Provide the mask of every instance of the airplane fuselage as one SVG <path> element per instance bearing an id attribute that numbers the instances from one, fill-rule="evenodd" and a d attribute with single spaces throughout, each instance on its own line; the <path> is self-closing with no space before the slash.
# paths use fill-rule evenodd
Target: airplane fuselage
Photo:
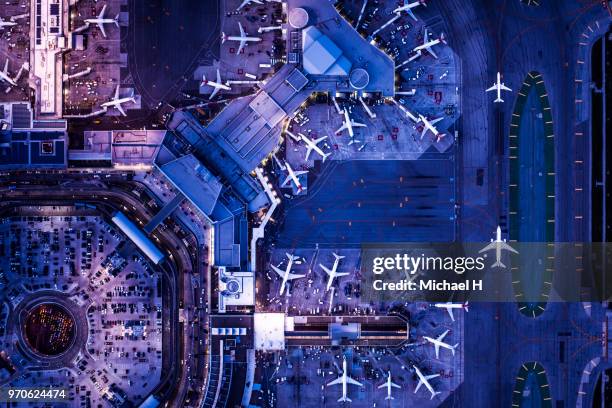
<path id="1" fill-rule="evenodd" d="M 203 80 L 202 83 L 202 85 L 207 85 L 216 88 L 224 90 L 230 90 L 232 89 L 228 86 L 224 84 L 213 81 L 207 80 Z"/>
<path id="2" fill-rule="evenodd" d="M 0 80 L 4 81 L 8 83 L 13 86 L 17 86 L 17 83 L 11 78 L 6 74 L 4 72 L 0 71 Z"/>

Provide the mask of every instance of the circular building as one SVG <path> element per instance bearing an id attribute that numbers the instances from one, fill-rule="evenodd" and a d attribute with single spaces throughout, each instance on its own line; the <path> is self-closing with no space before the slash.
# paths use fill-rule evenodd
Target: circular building
<path id="1" fill-rule="evenodd" d="M 309 20 L 309 16 L 307 11 L 303 8 L 294 8 L 289 12 L 288 21 L 291 26 L 296 29 L 301 29 L 307 26 Z"/>
<path id="2" fill-rule="evenodd" d="M 27 315 L 23 328 L 24 332 L 24 338 L 31 349 L 36 353 L 44 356 L 53 357 L 58 356 L 64 353 L 71 347 L 75 340 L 76 328 L 74 316 L 64 307 L 56 303 L 41 303 L 30 310 Z"/>
<path id="3" fill-rule="evenodd" d="M 370 78 L 369 77 L 369 73 L 363 68 L 355 68 L 350 72 L 349 79 L 350 85 L 355 89 L 360 90 L 365 88 L 369 83 Z"/>

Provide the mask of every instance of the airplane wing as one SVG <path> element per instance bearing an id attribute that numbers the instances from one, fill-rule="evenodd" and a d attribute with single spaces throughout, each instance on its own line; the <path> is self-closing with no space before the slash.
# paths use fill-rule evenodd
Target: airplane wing
<path id="1" fill-rule="evenodd" d="M 503 84 L 502 85 L 501 83 L 500 88 L 507 91 L 512 91 L 511 89 Z"/>
<path id="2" fill-rule="evenodd" d="M 307 161 L 308 160 L 311 153 L 313 149 L 313 148 L 310 144 L 309 146 L 308 144 L 306 153 L 305 157 L 305 161 Z"/>
<path id="3" fill-rule="evenodd" d="M 294 274 L 290 273 L 287 278 L 287 280 L 292 280 L 302 278 L 306 276 L 307 275 L 301 274 Z"/>
<path id="4" fill-rule="evenodd" d="M 448 307 L 446 309 L 448 313 L 449 314 L 451 319 L 454 322 L 455 321 L 454 316 L 452 310 L 452 308 Z"/>
<path id="5" fill-rule="evenodd" d="M 291 176 L 290 175 L 286 177 L 286 178 L 281 185 L 282 187 L 286 186 L 290 183 L 291 179 Z"/>
<path id="6" fill-rule="evenodd" d="M 339 133 L 348 128 L 348 125 L 347 124 L 343 122 L 342 126 L 339 128 L 338 129 L 335 133 Z"/>
<path id="7" fill-rule="evenodd" d="M 363 384 L 357 381 L 352 378 L 347 376 L 346 379 L 348 384 L 351 384 L 359 386 L 363 386 Z"/>
<path id="8" fill-rule="evenodd" d="M 355 127 L 367 127 L 367 125 L 365 124 L 360 123 L 352 121 L 352 126 Z"/>
<path id="9" fill-rule="evenodd" d="M 338 277 L 347 276 L 351 273 L 347 272 L 336 272 L 335 276 Z"/>
<path id="10" fill-rule="evenodd" d="M 497 88 L 496 84 L 494 84 L 494 85 L 487 89 L 486 90 L 485 92 L 488 92 L 496 90 Z"/>
<path id="11" fill-rule="evenodd" d="M 377 387 L 379 389 L 387 387 L 387 382 L 386 382 L 382 384 Z"/>
<path id="12" fill-rule="evenodd" d="M 309 172 L 307 171 L 295 171 L 294 173 L 296 177 L 300 176 L 301 175 L 306 174 Z"/>
<path id="13" fill-rule="evenodd" d="M 113 99 L 119 99 L 119 90 L 120 86 L 118 85 L 117 85 L 114 95 Z"/>
<path id="14" fill-rule="evenodd" d="M 328 268 L 321 264 L 318 265 L 329 275 L 332 275 L 333 272 Z"/>
<path id="15" fill-rule="evenodd" d="M 517 251 L 508 244 L 506 242 L 502 242 L 498 244 L 500 244 L 501 248 L 512 252 L 518 254 L 518 251 Z"/>
<path id="16" fill-rule="evenodd" d="M 219 88 L 217 87 L 213 87 L 213 90 L 210 96 L 209 95 L 209 100 L 213 99 L 217 94 L 219 92 Z"/>
<path id="17" fill-rule="evenodd" d="M 8 75 L 8 66 L 9 62 L 8 57 L 5 62 L 4 69 L 3 68 L 3 73 L 6 75 Z"/>
<path id="18" fill-rule="evenodd" d="M 437 54 L 433 51 L 432 47 L 427 47 L 426 50 L 436 59 L 438 58 Z"/>
<path id="19" fill-rule="evenodd" d="M 440 344 L 436 343 L 434 343 L 435 353 L 436 359 L 439 359 L 439 354 Z"/>
<path id="20" fill-rule="evenodd" d="M 329 137 L 327 136 L 323 136 L 323 137 L 313 140 L 312 142 L 316 145 L 322 141 L 327 139 Z"/>
<path id="21" fill-rule="evenodd" d="M 216 74 L 217 72 L 216 81 L 216 82 L 220 84 L 221 83 L 221 79 L 219 69 L 217 69 Z"/>
<path id="22" fill-rule="evenodd" d="M 237 54 L 240 54 L 242 50 L 246 44 L 247 43 L 246 40 L 240 40 L 239 48 L 238 49 Z"/>
<path id="23" fill-rule="evenodd" d="M 276 272 L 279 276 L 284 277 L 285 272 L 280 269 L 277 267 L 273 265 L 270 265 L 271 269 Z"/>
<path id="24" fill-rule="evenodd" d="M 391 387 L 400 389 L 401 387 L 401 386 L 392 382 L 391 383 Z"/>
<path id="25" fill-rule="evenodd" d="M 414 21 L 418 21 L 418 20 L 415 15 L 411 9 L 407 9 L 405 10 L 408 14 Z"/>
<path id="26" fill-rule="evenodd" d="M 438 341 L 442 341 L 447 334 L 448 334 L 449 330 L 448 329 L 439 336 L 437 338 Z"/>
<path id="27" fill-rule="evenodd" d="M 123 116 L 127 116 L 127 115 L 123 109 L 121 105 L 122 104 L 116 104 L 115 106 Z"/>
<path id="28" fill-rule="evenodd" d="M 444 118 L 445 117 L 441 117 L 430 121 L 430 124 L 433 125 L 443 120 Z"/>
<path id="29" fill-rule="evenodd" d="M 414 394 L 415 393 L 420 389 L 420 388 L 423 384 L 424 383 L 422 379 L 419 376 L 419 380 L 415 388 Z"/>
<path id="30" fill-rule="evenodd" d="M 341 377 L 337 378 L 338 379 L 332 381 L 325 386 L 330 386 L 340 384 L 342 383 L 342 377 Z"/>
<path id="31" fill-rule="evenodd" d="M 103 19 L 107 5 L 105 4 L 102 9 L 99 15 L 98 14 L 98 19 Z"/>
<path id="32" fill-rule="evenodd" d="M 492 250 L 496 248 L 496 242 L 492 242 L 485 247 L 478 252 L 480 253 L 486 252 Z"/>
<path id="33" fill-rule="evenodd" d="M 245 32 L 240 22 L 238 22 L 239 26 L 240 33 L 240 37 L 246 37 Z"/>
<path id="34" fill-rule="evenodd" d="M 425 28 L 424 33 L 424 39 L 423 43 L 425 44 L 425 43 L 429 42 L 429 33 L 427 28 Z"/>
<path id="35" fill-rule="evenodd" d="M 99 28 L 104 38 L 105 37 L 106 39 L 106 33 L 104 28 L 104 24 L 98 22 L 97 25 Z"/>
<path id="36" fill-rule="evenodd" d="M 427 126 L 424 126 L 424 127 L 421 133 L 420 139 L 422 140 L 426 134 L 428 130 Z"/>

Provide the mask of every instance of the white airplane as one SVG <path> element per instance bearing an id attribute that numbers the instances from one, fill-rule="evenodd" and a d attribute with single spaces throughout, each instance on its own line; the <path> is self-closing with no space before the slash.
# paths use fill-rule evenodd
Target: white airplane
<path id="1" fill-rule="evenodd" d="M 292 254 L 286 253 L 288 259 L 288 263 L 285 271 L 283 271 L 274 265 L 270 265 L 273 270 L 282 278 L 282 281 L 279 293 L 279 295 L 283 295 L 283 294 L 287 281 L 296 279 L 304 277 L 306 275 L 298 274 L 291 274 L 291 270 L 293 263 L 296 258 Z"/>
<path id="2" fill-rule="evenodd" d="M 492 267 L 499 267 L 503 268 L 507 267 L 501 262 L 501 250 L 507 250 L 512 252 L 518 254 L 518 251 L 513 248 L 508 244 L 506 243 L 506 239 L 502 240 L 501 235 L 501 229 L 498 225 L 496 232 L 496 236 L 495 240 L 492 239 L 490 244 L 485 247 L 478 252 L 481 253 L 489 251 L 495 248 L 496 254 L 496 260 Z"/>
<path id="3" fill-rule="evenodd" d="M 433 46 L 442 43 L 447 44 L 443 33 L 441 33 L 439 38 L 430 41 L 428 29 L 425 27 L 424 36 L 424 44 L 415 47 L 412 51 L 417 52 L 424 50 L 430 53 L 434 58 L 438 58 L 437 54 L 432 50 Z"/>
<path id="4" fill-rule="evenodd" d="M 303 187 L 298 178 L 300 175 L 309 173 L 306 171 L 295 171 L 290 167 L 289 163 L 285 161 L 285 166 L 288 173 L 288 175 L 280 187 L 284 187 L 288 185 L 291 181 L 294 183 L 300 193 L 303 189 Z"/>
<path id="5" fill-rule="evenodd" d="M 396 388 L 401 389 L 401 386 L 398 385 L 392 382 L 391 376 L 391 372 L 389 370 L 387 380 L 386 382 L 378 386 L 379 389 L 384 388 L 386 388 L 387 392 L 387 396 L 386 396 L 385 400 L 392 400 L 394 399 L 391 394 L 392 388 Z"/>
<path id="6" fill-rule="evenodd" d="M 341 259 L 345 258 L 345 256 L 340 256 L 333 252 L 334 259 L 335 257 L 334 263 L 331 269 L 328 268 L 321 264 L 318 265 L 328 274 L 328 280 L 326 289 L 328 292 L 332 285 L 335 278 L 337 277 L 346 276 L 350 274 L 347 272 L 337 272 L 338 267 Z"/>
<path id="7" fill-rule="evenodd" d="M 312 140 L 304 135 L 300 134 L 301 139 L 307 146 L 307 150 L 305 158 L 306 162 L 308 160 L 310 155 L 313 150 L 317 153 L 322 157 L 323 163 L 331 153 L 326 153 L 317 145 L 328 138 L 328 136 L 324 136 L 320 138 Z"/>
<path id="8" fill-rule="evenodd" d="M 418 114 L 419 118 L 419 121 L 423 123 L 424 127 L 422 131 L 420 139 L 422 140 L 428 131 L 431 131 L 438 142 L 446 134 L 440 133 L 434 125 L 444 119 L 443 117 L 437 118 L 429 121 L 426 117 L 421 114 Z"/>
<path id="9" fill-rule="evenodd" d="M 413 367 L 419 379 L 419 380 L 415 389 L 414 393 L 416 393 L 423 384 L 431 394 L 431 398 L 429 399 L 433 399 L 436 395 L 441 394 L 441 392 L 436 392 L 428 380 L 430 380 L 434 378 L 439 377 L 440 374 L 436 374 L 424 376 L 420 371 L 414 364 Z"/>
<path id="10" fill-rule="evenodd" d="M 501 82 L 501 75 L 499 71 L 497 74 L 497 81 L 490 88 L 486 89 L 486 92 L 488 92 L 496 90 L 497 94 L 497 98 L 493 101 L 496 103 L 504 102 L 504 101 L 501 97 L 501 91 L 503 90 L 508 91 L 512 91 L 509 87 L 505 86 L 505 84 Z"/>
<path id="11" fill-rule="evenodd" d="M 8 66 L 9 62 L 8 57 L 5 63 L 4 68 L 0 73 L 0 80 L 6 82 L 11 85 L 13 86 L 17 86 L 17 84 L 15 80 L 11 78 L 10 77 L 8 70 Z"/>
<path id="12" fill-rule="evenodd" d="M 219 69 L 216 70 L 217 74 L 216 81 L 207 80 L 205 75 L 203 75 L 201 86 L 207 85 L 212 87 L 214 88 L 209 98 L 209 100 L 214 98 L 218 92 L 222 89 L 223 90 L 231 90 L 231 87 L 227 85 L 221 83 L 221 79 Z"/>
<path id="13" fill-rule="evenodd" d="M 419 1 L 412 2 L 399 7 L 394 10 L 394 13 L 401 13 L 402 11 L 406 11 L 415 21 L 419 21 L 418 20 L 411 9 L 418 7 L 420 5 L 427 6 L 426 1 L 427 0 L 417 0 Z"/>
<path id="14" fill-rule="evenodd" d="M 260 0 L 243 0 L 236 10 L 238 11 L 240 10 L 247 5 L 249 5 L 252 3 L 260 4 L 260 5 L 264 3 Z"/>
<path id="15" fill-rule="evenodd" d="M 469 302 L 466 301 L 465 303 L 436 303 L 435 302 L 434 307 L 446 309 L 452 321 L 455 321 L 454 316 L 452 310 L 455 309 L 462 309 L 466 312 L 470 311 L 469 310 Z"/>
<path id="16" fill-rule="evenodd" d="M 105 4 L 102 9 L 99 15 L 96 18 L 86 19 L 83 21 L 88 24 L 96 24 L 99 28 L 104 38 L 106 38 L 106 33 L 104 28 L 104 24 L 114 24 L 119 27 L 118 21 L 119 15 L 118 13 L 113 19 L 109 18 L 104 18 L 104 16 L 107 5 Z"/>
<path id="17" fill-rule="evenodd" d="M 351 384 L 363 387 L 363 384 L 355 380 L 347 375 L 347 366 L 346 357 L 343 357 L 343 362 L 342 375 L 336 379 L 327 384 L 327 387 L 338 384 L 342 384 L 342 396 L 336 402 L 352 402 L 347 396 L 347 392 L 348 384 Z"/>
<path id="18" fill-rule="evenodd" d="M 354 136 L 354 132 L 353 127 L 367 127 L 367 125 L 360 123 L 356 122 L 349 117 L 348 109 L 345 108 L 343 112 L 344 113 L 344 117 L 343 124 L 335 133 L 339 133 L 346 129 L 347 130 L 348 130 L 349 135 L 352 139 Z"/>
<path id="19" fill-rule="evenodd" d="M 228 36 L 224 33 L 222 33 L 222 44 L 226 41 L 238 41 L 240 42 L 237 54 L 240 54 L 242 50 L 247 44 L 249 42 L 259 42 L 263 40 L 259 37 L 247 36 L 240 22 L 238 22 L 240 32 L 240 36 Z"/>
<path id="20" fill-rule="evenodd" d="M 0 30 L 2 30 L 6 27 L 11 27 L 17 25 L 17 24 L 12 18 L 8 18 L 10 19 L 6 21 L 4 20 L 0 17 Z"/>
<path id="21" fill-rule="evenodd" d="M 453 357 L 456 349 L 458 347 L 459 343 L 458 343 L 453 346 L 442 341 L 449 332 L 449 330 L 447 330 L 436 338 L 432 338 L 427 336 L 423 336 L 423 338 L 435 346 L 435 351 L 436 359 L 439 359 L 439 353 L 440 347 L 445 348 L 451 350 Z"/>
<path id="22" fill-rule="evenodd" d="M 109 101 L 101 104 L 102 107 L 106 108 L 111 107 L 115 107 L 123 116 L 127 116 L 125 112 L 122 107 L 122 104 L 130 102 L 135 103 L 136 102 L 133 93 L 128 97 L 119 98 L 119 85 L 117 85 L 115 93 L 113 98 Z"/>

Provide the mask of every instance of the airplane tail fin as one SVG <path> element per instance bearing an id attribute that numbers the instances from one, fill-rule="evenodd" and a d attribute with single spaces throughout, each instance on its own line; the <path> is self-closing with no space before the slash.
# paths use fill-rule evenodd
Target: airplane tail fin
<path id="1" fill-rule="evenodd" d="M 441 394 L 441 392 L 437 391 L 438 392 L 433 392 L 431 395 L 431 396 L 430 400 L 434 400 L 432 399 L 437 395 Z"/>
<path id="2" fill-rule="evenodd" d="M 467 300 L 463 305 L 463 309 L 467 312 L 469 311 L 469 303 Z"/>
<path id="3" fill-rule="evenodd" d="M 117 14 L 114 19 L 114 25 L 115 23 L 116 27 L 119 27 L 119 23 L 118 22 L 119 18 L 119 14 Z"/>
<path id="4" fill-rule="evenodd" d="M 444 133 L 439 133 L 436 137 L 436 142 L 438 142 L 447 135 Z"/>
<path id="5" fill-rule="evenodd" d="M 496 98 L 494 102 L 496 103 L 500 103 L 505 101 L 500 97 L 498 98 Z"/>
<path id="6" fill-rule="evenodd" d="M 446 38 L 444 34 L 445 33 L 441 33 L 439 38 L 440 40 L 443 44 L 447 44 Z"/>
<path id="7" fill-rule="evenodd" d="M 342 397 L 338 399 L 337 402 L 352 402 L 352 400 L 350 398 L 346 397 Z"/>
<path id="8" fill-rule="evenodd" d="M 451 347 L 451 351 L 453 356 L 455 355 L 455 351 L 459 344 L 460 343 L 456 343 L 455 345 Z"/>
<path id="9" fill-rule="evenodd" d="M 328 157 L 332 154 L 330 153 L 326 153 L 328 154 L 324 154 L 322 158 L 322 162 L 326 162 L 325 161 L 327 158 Z"/>
<path id="10" fill-rule="evenodd" d="M 499 260 L 495 262 L 492 266 L 493 267 L 498 267 L 505 268 L 506 266 Z"/>
<path id="11" fill-rule="evenodd" d="M 392 396 L 388 396 L 384 399 L 387 400 L 393 400 L 396 399 Z"/>
<path id="12" fill-rule="evenodd" d="M 222 44 L 226 42 L 228 37 L 227 36 L 223 31 L 221 34 L 221 42 Z"/>

